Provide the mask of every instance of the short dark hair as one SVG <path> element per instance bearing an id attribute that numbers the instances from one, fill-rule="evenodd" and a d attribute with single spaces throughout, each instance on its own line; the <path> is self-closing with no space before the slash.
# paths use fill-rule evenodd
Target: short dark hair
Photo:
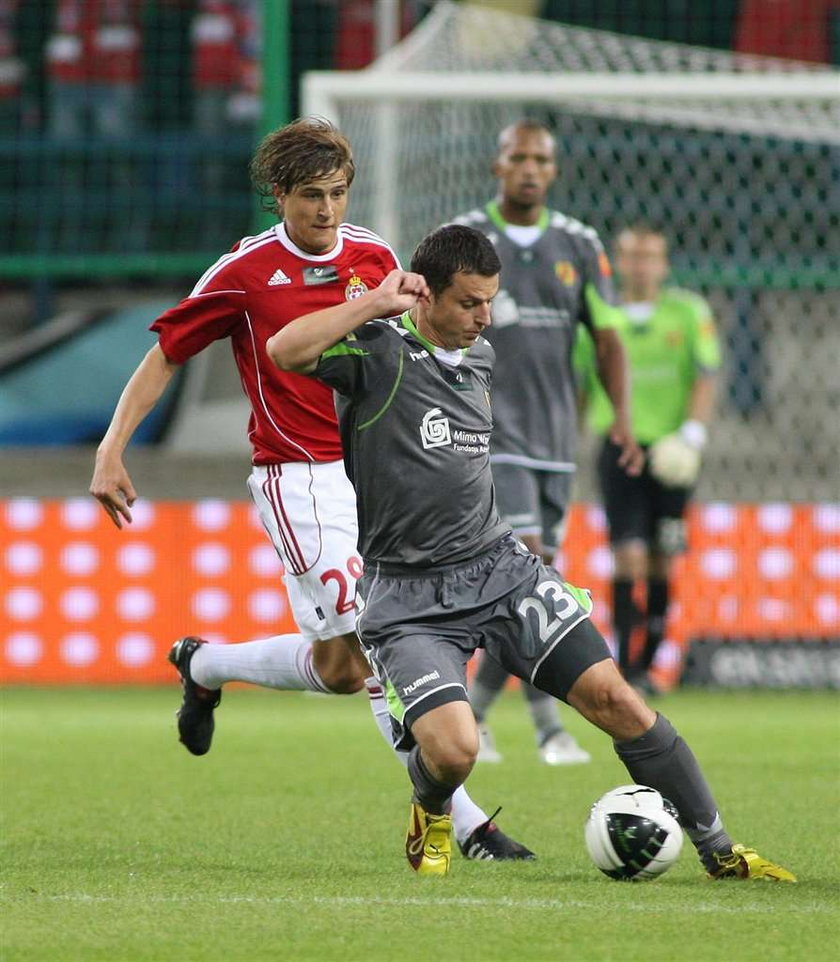
<path id="1" fill-rule="evenodd" d="M 667 236 L 664 230 L 657 224 L 651 221 L 643 219 L 637 219 L 620 226 L 615 236 L 617 236 L 625 232 L 643 236 L 661 236 L 667 240 Z"/>
<path id="2" fill-rule="evenodd" d="M 508 142 L 514 135 L 521 132 L 530 133 L 538 133 L 547 135 L 552 141 L 556 149 L 556 139 L 554 134 L 547 124 L 534 118 L 524 117 L 502 128 L 497 137 L 496 149 L 497 155 L 502 153 Z"/>
<path id="3" fill-rule="evenodd" d="M 349 186 L 354 178 L 355 170 L 350 143 L 335 126 L 323 118 L 307 117 L 298 119 L 269 133 L 257 147 L 250 164 L 250 175 L 253 186 L 262 199 L 262 209 L 276 211 L 275 188 L 286 194 L 298 185 L 330 174 L 338 170 L 344 171 Z"/>
<path id="4" fill-rule="evenodd" d="M 438 295 L 451 284 L 456 273 L 470 273 L 490 277 L 501 273 L 501 262 L 493 246 L 484 234 L 468 226 L 450 224 L 439 228 L 427 235 L 420 243 L 412 256 L 410 270 L 423 275 L 432 293 Z"/>
<path id="5" fill-rule="evenodd" d="M 667 256 L 670 246 L 669 239 L 664 229 L 651 221 L 643 219 L 637 219 L 627 223 L 616 232 L 614 240 L 614 248 L 618 250 L 620 240 L 623 234 L 630 234 L 637 238 L 654 237 L 661 238 L 664 244 L 664 248 Z"/>

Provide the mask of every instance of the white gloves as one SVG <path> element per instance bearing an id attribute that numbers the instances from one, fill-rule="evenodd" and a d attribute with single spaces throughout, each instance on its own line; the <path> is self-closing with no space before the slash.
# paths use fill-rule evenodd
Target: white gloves
<path id="1" fill-rule="evenodd" d="M 698 421 L 689 420 L 684 423 L 677 432 L 665 436 L 651 446 L 648 453 L 651 475 L 665 485 L 671 487 L 691 487 L 695 482 L 699 472 L 701 460 L 701 452 L 706 442 L 707 434 L 705 426 Z"/>

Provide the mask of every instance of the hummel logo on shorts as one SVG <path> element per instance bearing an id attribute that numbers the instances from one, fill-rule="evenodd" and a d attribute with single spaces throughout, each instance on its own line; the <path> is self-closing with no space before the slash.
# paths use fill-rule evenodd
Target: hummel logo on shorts
<path id="1" fill-rule="evenodd" d="M 271 286 L 290 284 L 291 280 L 282 270 L 278 268 L 268 281 L 268 285 Z"/>

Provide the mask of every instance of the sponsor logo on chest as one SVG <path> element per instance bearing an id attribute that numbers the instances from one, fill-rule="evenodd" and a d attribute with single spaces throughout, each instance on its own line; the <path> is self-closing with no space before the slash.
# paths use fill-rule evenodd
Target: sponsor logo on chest
<path id="1" fill-rule="evenodd" d="M 420 433 L 422 445 L 425 450 L 447 446 L 452 446 L 455 451 L 472 455 L 489 453 L 490 432 L 472 431 L 451 428 L 449 419 L 440 408 L 435 407 L 429 410 L 424 414 L 420 427 Z"/>
<path id="2" fill-rule="evenodd" d="M 303 269 L 303 275 L 304 285 L 309 286 L 317 286 L 330 283 L 335 283 L 339 281 L 339 273 L 338 268 L 334 265 L 326 265 L 322 266 L 317 266 L 307 267 Z"/>

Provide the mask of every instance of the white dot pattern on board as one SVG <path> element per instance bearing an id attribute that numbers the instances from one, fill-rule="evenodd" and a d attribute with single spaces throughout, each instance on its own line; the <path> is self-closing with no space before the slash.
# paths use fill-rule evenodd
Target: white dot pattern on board
<path id="1" fill-rule="evenodd" d="M 825 548 L 819 551 L 815 554 L 813 568 L 818 577 L 828 580 L 836 580 L 840 579 L 840 549 Z"/>
<path id="2" fill-rule="evenodd" d="M 18 667 L 28 667 L 35 664 L 41 659 L 43 652 L 43 642 L 39 636 L 31 632 L 15 632 L 8 636 L 5 645 L 5 656 L 9 662 Z"/>
<path id="3" fill-rule="evenodd" d="M 92 574 L 98 569 L 100 562 L 99 550 L 92 544 L 84 542 L 70 542 L 62 550 L 60 556 L 60 563 L 62 570 L 73 576 L 82 577 Z"/>
<path id="4" fill-rule="evenodd" d="M 286 602 L 284 597 L 278 590 L 262 589 L 252 592 L 248 600 L 248 610 L 251 617 L 256 621 L 269 623 L 281 619 L 286 611 Z"/>
<path id="5" fill-rule="evenodd" d="M 121 663 L 131 667 L 140 667 L 149 663 L 154 656 L 155 649 L 153 641 L 148 635 L 141 633 L 127 633 L 118 639 L 116 646 L 116 656 Z"/>
<path id="6" fill-rule="evenodd" d="M 192 514 L 194 525 L 202 531 L 219 531 L 225 528 L 230 523 L 231 509 L 228 503 L 222 501 L 209 499 L 198 502 L 194 507 Z"/>
<path id="7" fill-rule="evenodd" d="M 120 591 L 116 597 L 116 609 L 119 616 L 126 621 L 141 621 L 150 618 L 155 612 L 156 605 L 153 593 L 145 588 L 133 587 Z"/>
<path id="8" fill-rule="evenodd" d="M 12 575 L 25 576 L 38 573 L 43 565 L 43 552 L 39 546 L 32 542 L 16 542 L 9 545 L 6 550 L 5 563 L 7 569 Z"/>
<path id="9" fill-rule="evenodd" d="M 119 570 L 125 575 L 137 577 L 151 573 L 154 569 L 156 561 L 156 555 L 154 549 L 144 542 L 133 542 L 121 547 L 117 552 L 116 559 Z"/>
<path id="10" fill-rule="evenodd" d="M 60 608 L 66 619 L 70 621 L 81 621 L 90 620 L 98 613 L 100 606 L 100 598 L 98 593 L 91 588 L 83 587 L 72 587 L 62 593 L 60 600 Z"/>
<path id="11" fill-rule="evenodd" d="M 783 534 L 790 530 L 793 522 L 793 513 L 791 505 L 780 503 L 769 503 L 758 506 L 756 515 L 759 528 L 767 533 L 778 535 Z"/>
<path id="12" fill-rule="evenodd" d="M 16 498 L 9 501 L 6 506 L 5 515 L 6 524 L 13 530 L 20 531 L 28 531 L 37 528 L 42 522 L 44 512 L 43 507 L 37 500 L 29 498 Z"/>
<path id="13" fill-rule="evenodd" d="M 708 533 L 728 533 L 736 526 L 737 514 L 733 506 L 722 502 L 711 502 L 703 507 L 700 514 L 701 524 Z"/>
<path id="14" fill-rule="evenodd" d="M 793 555 L 788 549 L 779 547 L 773 547 L 762 550 L 759 554 L 757 560 L 757 568 L 762 577 L 768 580 L 779 580 L 789 577 L 794 567 Z"/>
<path id="15" fill-rule="evenodd" d="M 257 577 L 272 578 L 282 576 L 283 567 L 273 546 L 266 544 L 253 547 L 249 553 L 249 566 L 252 573 Z"/>
<path id="16" fill-rule="evenodd" d="M 93 663 L 99 654 L 99 645 L 97 640 L 92 634 L 84 632 L 73 632 L 64 637 L 59 645 L 62 658 L 67 664 L 77 667 L 84 667 Z"/>
<path id="17" fill-rule="evenodd" d="M 19 586 L 8 591 L 5 600 L 5 610 L 10 618 L 17 621 L 28 621 L 33 620 L 39 616 L 43 608 L 43 598 L 41 592 L 36 589 L 25 586 Z"/>
<path id="18" fill-rule="evenodd" d="M 217 621 L 226 617 L 231 607 L 231 600 L 228 592 L 215 588 L 204 588 L 195 593 L 192 600 L 192 612 L 198 619 L 206 621 Z"/>
<path id="19" fill-rule="evenodd" d="M 825 503 L 814 506 L 813 511 L 813 523 L 815 530 L 821 533 L 830 534 L 834 534 L 840 532 L 840 503 L 836 504 L 832 503 Z"/>
<path id="20" fill-rule="evenodd" d="M 71 531 L 85 531 L 94 528 L 99 522 L 102 509 L 97 502 L 90 499 L 77 498 L 66 501 L 62 507 L 61 514 L 62 524 Z"/>
<path id="21" fill-rule="evenodd" d="M 222 575 L 229 570 L 231 562 L 230 552 L 223 544 L 207 542 L 199 545 L 193 550 L 192 557 L 193 569 L 204 576 L 211 577 Z"/>
<path id="22" fill-rule="evenodd" d="M 704 552 L 701 561 L 701 568 L 707 577 L 714 580 L 721 580 L 731 578 L 737 569 L 737 556 L 733 550 L 726 548 L 713 548 Z"/>

